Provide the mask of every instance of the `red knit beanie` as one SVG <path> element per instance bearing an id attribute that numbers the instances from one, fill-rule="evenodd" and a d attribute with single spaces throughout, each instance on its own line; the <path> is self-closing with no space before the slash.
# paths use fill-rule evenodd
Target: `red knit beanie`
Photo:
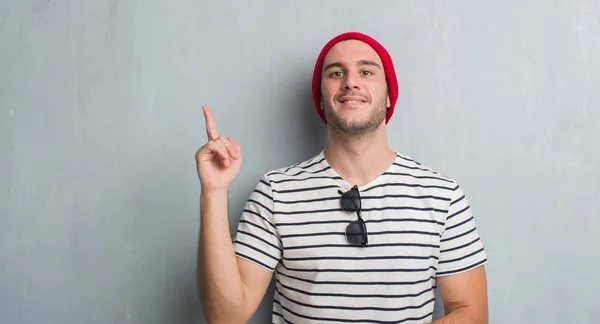
<path id="1" fill-rule="evenodd" d="M 344 40 L 353 39 L 361 41 L 371 46 L 377 53 L 381 59 L 388 86 L 388 92 L 391 104 L 387 111 L 386 122 L 387 124 L 393 113 L 398 94 L 398 85 L 393 62 L 388 52 L 381 44 L 371 37 L 365 34 L 356 32 L 348 32 L 339 35 L 330 40 L 323 48 L 318 56 L 313 75 L 312 84 L 312 91 L 314 103 L 317 112 L 323 121 L 327 123 L 324 113 L 320 105 L 321 92 L 320 88 L 321 84 L 321 75 L 324 58 L 331 48 L 336 44 Z"/>

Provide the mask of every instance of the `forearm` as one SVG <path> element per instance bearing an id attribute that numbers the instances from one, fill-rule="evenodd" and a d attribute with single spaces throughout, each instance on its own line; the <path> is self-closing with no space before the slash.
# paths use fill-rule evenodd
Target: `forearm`
<path id="1" fill-rule="evenodd" d="M 201 219 L 200 226 L 200 239 L 198 253 L 197 282 L 205 317 L 211 323 L 237 323 L 239 316 L 239 311 L 244 309 L 244 290 L 232 242 L 230 238 L 227 204 L 227 192 L 200 196 Z"/>
<path id="2" fill-rule="evenodd" d="M 475 313 L 467 307 L 463 307 L 455 309 L 439 319 L 433 322 L 432 324 L 488 324 L 487 316 L 473 314 Z"/>

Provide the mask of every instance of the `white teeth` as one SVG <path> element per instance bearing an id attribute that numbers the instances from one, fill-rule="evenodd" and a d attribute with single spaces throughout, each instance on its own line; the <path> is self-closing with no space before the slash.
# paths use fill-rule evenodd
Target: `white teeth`
<path id="1" fill-rule="evenodd" d="M 347 101 L 342 101 L 342 103 L 357 103 L 361 101 L 353 100 L 349 100 Z"/>

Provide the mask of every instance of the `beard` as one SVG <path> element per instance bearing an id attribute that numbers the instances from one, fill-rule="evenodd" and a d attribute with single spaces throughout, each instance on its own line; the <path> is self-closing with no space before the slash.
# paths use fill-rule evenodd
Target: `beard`
<path id="1" fill-rule="evenodd" d="M 347 138 L 354 138 L 361 137 L 376 130 L 385 120 L 387 111 L 386 103 L 387 101 L 385 95 L 376 102 L 367 118 L 362 120 L 345 120 L 342 118 L 334 111 L 329 103 L 324 104 L 324 114 L 329 126 L 339 133 L 344 135 Z"/>

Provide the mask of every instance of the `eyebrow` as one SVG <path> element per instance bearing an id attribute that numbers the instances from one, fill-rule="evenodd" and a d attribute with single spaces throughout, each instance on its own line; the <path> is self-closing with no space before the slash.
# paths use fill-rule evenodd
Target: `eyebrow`
<path id="1" fill-rule="evenodd" d="M 381 66 L 377 63 L 375 61 L 367 60 L 359 60 L 358 63 L 358 65 L 367 65 L 374 66 L 380 69 L 381 69 Z M 329 64 L 324 67 L 323 71 L 325 71 L 331 68 L 336 67 L 343 68 L 343 64 L 339 62 L 336 62 Z"/>

